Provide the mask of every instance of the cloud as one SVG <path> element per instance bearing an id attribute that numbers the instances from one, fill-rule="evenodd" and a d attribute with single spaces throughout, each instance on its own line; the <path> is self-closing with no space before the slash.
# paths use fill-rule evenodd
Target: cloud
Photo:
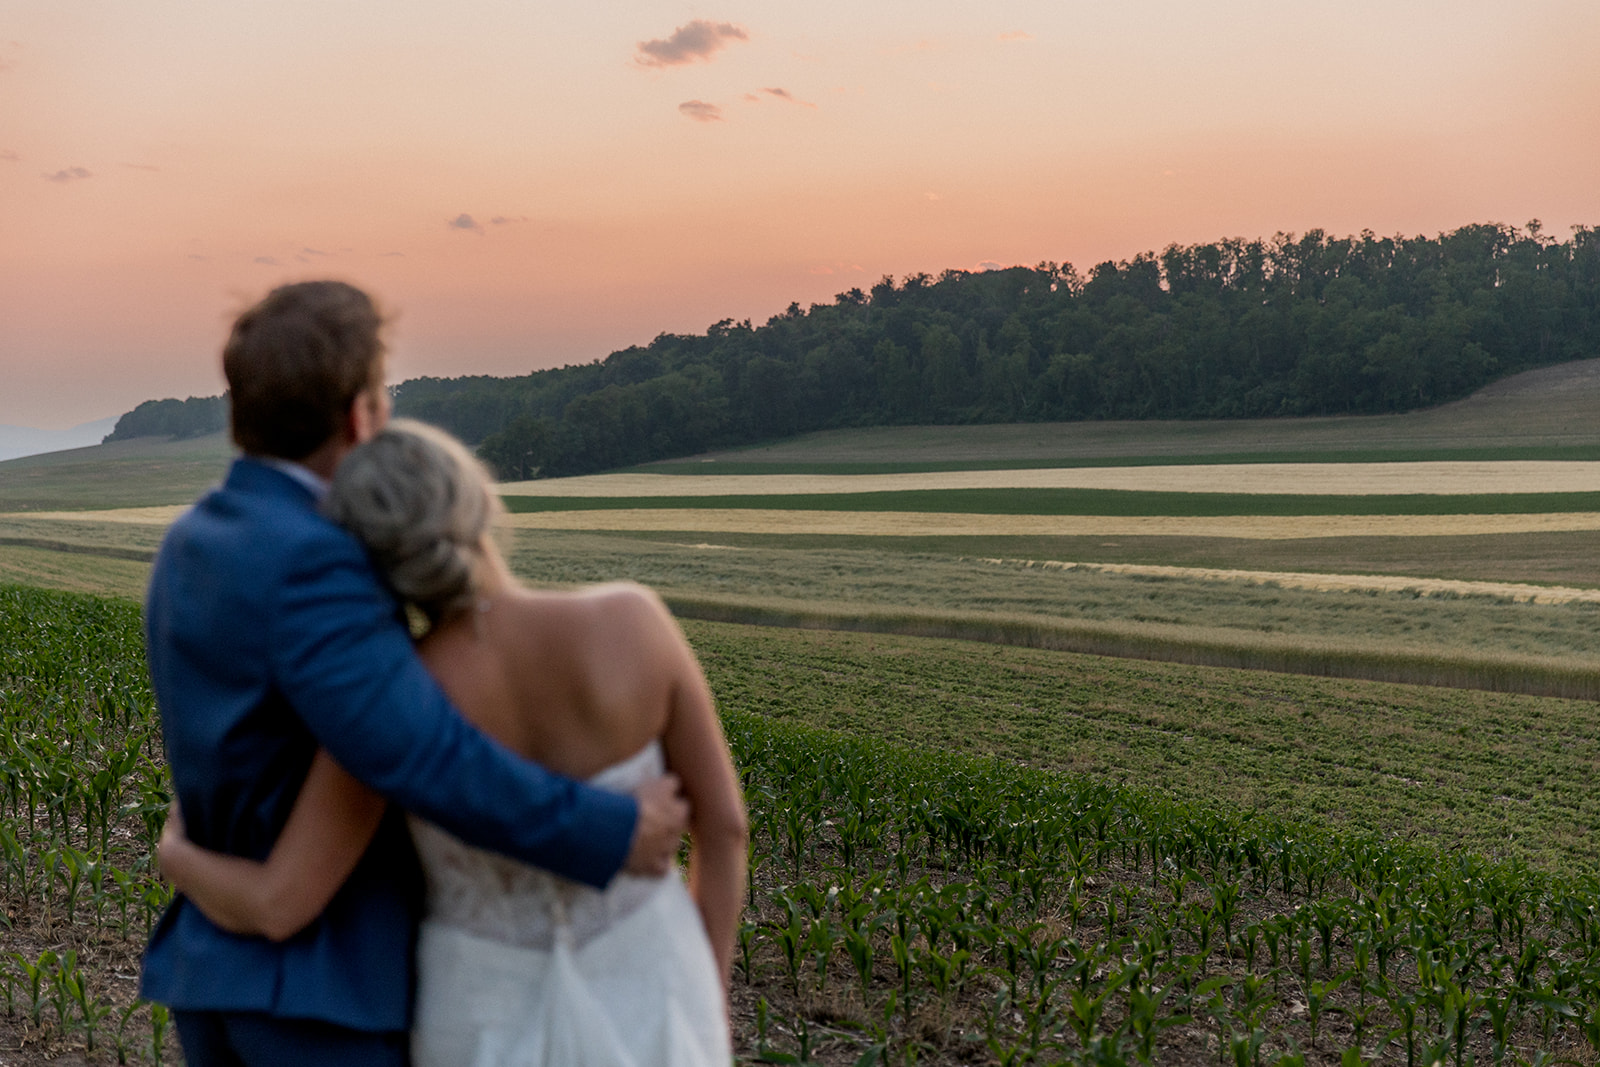
<path id="1" fill-rule="evenodd" d="M 985 260 L 976 264 L 973 270 L 976 272 L 985 272 L 1005 269 L 1003 265 L 998 262 L 991 260 Z"/>
<path id="2" fill-rule="evenodd" d="M 490 224 L 496 226 L 500 226 L 524 223 L 529 221 L 527 216 L 518 216 L 514 217 L 496 215 L 489 220 Z"/>
<path id="3" fill-rule="evenodd" d="M 22 159 L 19 154 L 11 150 L 0 150 L 0 162 L 18 162 Z"/>
<path id="4" fill-rule="evenodd" d="M 683 102 L 678 105 L 679 112 L 689 118 L 699 122 L 715 122 L 723 120 L 722 109 L 714 104 L 696 99 Z"/>
<path id="5" fill-rule="evenodd" d="M 79 180 L 89 179 L 93 176 L 92 172 L 80 166 L 75 166 L 52 173 L 42 175 L 46 180 L 60 184 L 64 184 Z"/>
<path id="6" fill-rule="evenodd" d="M 159 172 L 160 168 L 154 165 L 126 162 L 124 162 L 120 165 L 125 168 L 151 172 Z"/>
<path id="7" fill-rule="evenodd" d="M 1001 42 L 1015 42 L 1030 41 L 1034 39 L 1032 34 L 1025 31 L 1014 31 L 1000 34 L 998 38 Z"/>
<path id="8" fill-rule="evenodd" d="M 927 200 L 931 202 L 937 202 L 942 200 L 942 196 L 938 193 L 933 191 L 929 191 L 924 194 Z"/>
<path id="9" fill-rule="evenodd" d="M 380 254 L 380 258 L 389 258 L 394 257 L 401 258 L 405 258 L 405 253 L 396 251 L 388 251 Z"/>
<path id="10" fill-rule="evenodd" d="M 808 108 L 815 108 L 816 104 L 801 100 L 793 95 L 789 90 L 779 87 L 765 87 L 760 92 L 776 99 Z"/>
<path id="11" fill-rule="evenodd" d="M 463 213 L 446 222 L 447 227 L 454 229 L 475 233 L 481 236 L 483 232 L 482 226 L 469 214 Z"/>
<path id="12" fill-rule="evenodd" d="M 205 262 L 209 260 L 209 257 L 196 253 L 189 253 L 187 256 L 188 259 L 201 262 Z"/>
<path id="13" fill-rule="evenodd" d="M 748 40 L 748 33 L 743 27 L 727 22 L 718 23 L 697 19 L 677 28 L 669 38 L 638 42 L 635 60 L 641 66 L 656 68 L 683 65 L 699 61 L 709 61 L 712 56 L 732 42 Z"/>
<path id="14" fill-rule="evenodd" d="M 330 254 L 324 251 L 308 247 L 306 247 L 301 249 L 301 254 L 309 256 L 325 256 Z"/>
<path id="15" fill-rule="evenodd" d="M 261 265 L 272 266 L 278 266 L 279 262 L 275 257 L 267 256 L 258 256 L 253 259 L 253 263 Z"/>

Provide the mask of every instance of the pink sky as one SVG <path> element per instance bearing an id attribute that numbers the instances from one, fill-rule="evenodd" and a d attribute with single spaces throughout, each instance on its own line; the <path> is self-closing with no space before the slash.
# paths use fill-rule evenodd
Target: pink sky
<path id="1" fill-rule="evenodd" d="M 219 392 L 216 353 L 232 312 L 280 281 L 334 275 L 367 286 L 398 313 L 392 376 L 517 373 L 596 357 L 664 331 L 697 332 L 723 317 L 756 320 L 892 274 L 1055 260 L 1087 266 L 1176 243 L 1294 231 L 1434 233 L 1468 223 L 1542 221 L 1554 237 L 1600 220 L 1600 9 L 1587 0 L 1298 3 L 1264 2 L 778 3 L 551 5 L 427 0 L 235 0 L 231 3 L 11 0 L 0 26 L 0 424 L 59 427 L 117 413 L 146 398 Z"/>

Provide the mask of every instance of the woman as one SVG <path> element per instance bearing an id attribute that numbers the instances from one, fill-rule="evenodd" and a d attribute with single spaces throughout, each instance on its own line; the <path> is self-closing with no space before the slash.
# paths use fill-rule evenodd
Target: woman
<path id="1" fill-rule="evenodd" d="M 625 792 L 668 769 L 679 776 L 692 807 L 688 881 L 620 876 L 602 893 L 472 847 L 413 817 L 410 824 L 427 881 L 427 915 L 420 931 L 413 1057 L 416 1064 L 727 1064 L 730 1059 L 726 993 L 745 873 L 747 825 L 737 779 L 705 679 L 686 641 L 659 599 L 636 584 L 610 584 L 572 593 L 535 592 L 517 584 L 489 535 L 499 505 L 487 474 L 458 441 L 425 425 L 399 419 L 341 463 L 326 500 L 327 513 L 362 539 L 398 594 L 430 621 L 418 653 L 465 717 L 507 747 L 559 773 Z M 233 932 L 286 939 L 318 915 L 361 856 L 383 813 L 383 802 L 319 752 L 273 853 L 262 863 L 203 850 L 188 841 L 175 817 L 159 845 L 162 870 L 212 921 Z"/>

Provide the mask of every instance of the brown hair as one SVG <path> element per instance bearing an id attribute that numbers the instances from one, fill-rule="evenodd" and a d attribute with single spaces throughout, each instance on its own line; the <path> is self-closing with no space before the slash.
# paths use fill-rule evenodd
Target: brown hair
<path id="1" fill-rule="evenodd" d="M 245 452 L 296 460 L 308 456 L 335 435 L 354 400 L 376 382 L 383 346 L 379 334 L 384 321 L 371 300 L 363 291 L 340 281 L 313 281 L 280 286 L 238 317 L 223 352 L 223 365 L 230 389 L 232 438 Z"/>

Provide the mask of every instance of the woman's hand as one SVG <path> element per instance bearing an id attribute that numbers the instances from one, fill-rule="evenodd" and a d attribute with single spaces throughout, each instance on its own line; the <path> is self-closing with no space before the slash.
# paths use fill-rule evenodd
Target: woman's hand
<path id="1" fill-rule="evenodd" d="M 184 849 L 194 847 L 187 837 L 179 801 L 175 796 L 169 806 L 167 818 L 156 848 L 158 866 L 163 876 L 177 886 L 176 870 L 181 866 L 181 854 Z"/>

